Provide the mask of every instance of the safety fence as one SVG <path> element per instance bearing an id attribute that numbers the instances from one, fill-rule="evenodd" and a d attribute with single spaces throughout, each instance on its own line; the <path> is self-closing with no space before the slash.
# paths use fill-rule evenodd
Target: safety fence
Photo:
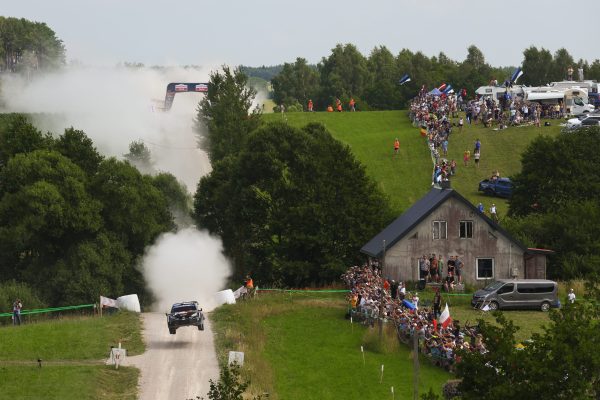
<path id="1" fill-rule="evenodd" d="M 83 304 L 85 305 L 66 306 L 62 307 L 46 308 L 40 309 L 22 310 L 19 314 L 24 315 L 40 314 L 72 310 L 90 308 L 94 308 L 97 306 L 94 304 Z M 12 317 L 14 313 L 10 312 L 5 313 L 0 313 L 0 317 Z"/>

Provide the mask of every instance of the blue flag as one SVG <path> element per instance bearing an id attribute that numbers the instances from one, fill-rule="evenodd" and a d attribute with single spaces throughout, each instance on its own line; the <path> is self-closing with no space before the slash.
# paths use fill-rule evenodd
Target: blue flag
<path id="1" fill-rule="evenodd" d="M 519 66 L 513 73 L 511 77 L 511 83 L 516 83 L 517 79 L 524 74 L 523 73 L 523 72 Z"/>
<path id="2" fill-rule="evenodd" d="M 408 74 L 406 74 L 402 76 L 399 81 L 399 84 L 402 85 L 410 81 L 412 81 L 411 80 Z"/>

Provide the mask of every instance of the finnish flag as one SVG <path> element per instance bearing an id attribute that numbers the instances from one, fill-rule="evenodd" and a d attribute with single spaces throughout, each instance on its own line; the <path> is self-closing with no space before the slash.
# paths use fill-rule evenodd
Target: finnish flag
<path id="1" fill-rule="evenodd" d="M 523 75 L 523 72 L 519 66 L 513 73 L 511 77 L 511 83 L 516 83 L 517 79 Z"/>

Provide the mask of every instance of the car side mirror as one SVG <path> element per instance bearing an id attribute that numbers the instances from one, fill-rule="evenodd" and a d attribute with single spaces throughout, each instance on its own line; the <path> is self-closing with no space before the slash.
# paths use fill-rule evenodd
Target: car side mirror
<path id="1" fill-rule="evenodd" d="M 169 313 L 165 313 L 165 314 L 168 318 L 169 314 Z"/>

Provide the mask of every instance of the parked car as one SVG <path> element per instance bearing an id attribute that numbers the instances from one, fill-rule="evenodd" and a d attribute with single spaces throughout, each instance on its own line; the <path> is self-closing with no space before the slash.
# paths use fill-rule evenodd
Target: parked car
<path id="1" fill-rule="evenodd" d="M 197 326 L 199 330 L 204 330 L 204 316 L 202 312 L 202 308 L 199 308 L 197 301 L 189 301 L 191 302 L 174 303 L 171 309 L 171 312 L 166 314 L 169 332 L 171 334 L 176 334 L 176 330 L 181 327 L 188 326 Z"/>
<path id="2" fill-rule="evenodd" d="M 560 302 L 558 298 L 558 286 L 556 282 L 548 280 L 534 279 L 500 279 L 477 291 L 473 295 L 471 302 L 472 306 L 481 309 L 485 308 L 489 310 L 508 309 L 537 309 L 545 312 L 552 308 L 560 308 Z"/>
<path id="3" fill-rule="evenodd" d="M 566 130 L 569 131 L 575 130 L 581 127 L 590 126 L 596 126 L 600 120 L 600 113 L 593 112 L 595 113 L 586 114 L 581 116 L 577 118 L 573 118 L 569 119 L 565 125 Z"/>
<path id="4" fill-rule="evenodd" d="M 487 195 L 509 198 L 512 195 L 513 185 L 509 178 L 498 178 L 496 179 L 487 179 L 483 180 L 479 183 L 479 187 L 478 191 L 482 192 Z"/>

